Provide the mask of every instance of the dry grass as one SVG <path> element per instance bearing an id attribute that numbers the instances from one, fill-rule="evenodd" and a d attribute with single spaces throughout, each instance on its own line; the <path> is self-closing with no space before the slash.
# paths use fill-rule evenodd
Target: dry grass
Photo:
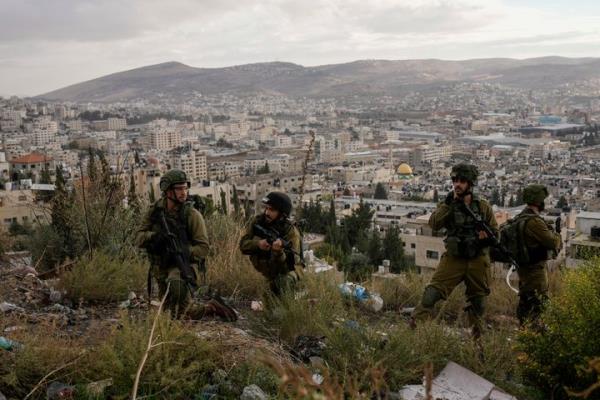
<path id="1" fill-rule="evenodd" d="M 237 221 L 230 217 L 215 213 L 207 219 L 207 228 L 210 233 L 211 252 L 207 260 L 207 281 L 213 287 L 221 291 L 223 295 L 232 296 L 237 299 L 254 299 L 261 298 L 267 287 L 266 281 L 262 275 L 256 271 L 249 261 L 248 257 L 240 253 L 239 243 L 243 233 L 243 226 Z"/>

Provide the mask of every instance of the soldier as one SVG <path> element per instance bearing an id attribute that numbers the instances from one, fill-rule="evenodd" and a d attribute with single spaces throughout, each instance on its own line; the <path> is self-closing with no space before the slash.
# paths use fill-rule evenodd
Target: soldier
<path id="1" fill-rule="evenodd" d="M 529 260 L 525 265 L 520 265 L 517 271 L 519 278 L 519 303 L 517 309 L 517 316 L 522 325 L 528 320 L 534 321 L 538 318 L 542 310 L 542 305 L 547 298 L 548 288 L 548 280 L 546 268 L 547 260 L 557 255 L 560 251 L 562 244 L 560 234 L 554 230 L 551 224 L 546 223 L 540 215 L 545 206 L 544 201 L 548 195 L 547 187 L 539 184 L 532 184 L 523 189 L 523 201 L 528 205 L 516 218 L 526 218 L 523 226 L 522 241 Z M 558 225 L 556 230 L 560 229 Z"/>
<path id="2" fill-rule="evenodd" d="M 279 297 L 284 290 L 293 288 L 302 275 L 302 269 L 298 255 L 301 250 L 300 235 L 298 229 L 292 224 L 288 218 L 292 210 L 292 203 L 289 197 L 281 192 L 270 192 L 262 201 L 265 207 L 263 214 L 254 217 L 240 241 L 240 249 L 244 255 L 250 255 L 250 260 L 254 267 L 268 279 L 271 291 Z M 255 225 L 274 231 L 279 238 L 271 243 L 256 229 Z M 285 249 L 282 239 L 290 244 L 291 249 Z"/>
<path id="3" fill-rule="evenodd" d="M 446 228 L 445 246 L 446 250 L 442 255 L 438 267 L 423 294 L 421 302 L 415 309 L 412 322 L 413 326 L 415 321 L 433 317 L 433 307 L 439 300 L 446 299 L 457 285 L 464 281 L 466 288 L 466 296 L 469 303 L 466 309 L 474 338 L 478 338 L 482 332 L 485 297 L 489 295 L 490 265 L 489 250 L 490 240 L 487 235 L 466 212 L 465 207 L 469 207 L 497 234 L 498 227 L 490 204 L 471 192 L 478 178 L 478 169 L 473 165 L 461 163 L 454 166 L 451 171 L 453 191 L 449 192 L 444 201 L 439 203 L 429 220 L 429 226 L 435 231 Z"/>
<path id="4" fill-rule="evenodd" d="M 206 227 L 202 216 L 187 199 L 190 182 L 182 170 L 170 170 L 160 178 L 161 198 L 152 205 L 136 237 L 136 244 L 148 251 L 151 263 L 151 274 L 157 280 L 161 299 L 168 292 L 165 304 L 175 318 L 180 318 L 184 315 L 196 319 L 206 314 L 218 314 L 228 319 L 234 319 L 235 313 L 217 300 L 212 300 L 203 305 L 193 304 L 192 296 L 198 280 L 198 264 L 208 255 L 209 245 Z M 191 276 L 186 277 L 181 268 L 181 263 L 191 266 Z M 177 244 L 176 249 L 171 245 Z"/>

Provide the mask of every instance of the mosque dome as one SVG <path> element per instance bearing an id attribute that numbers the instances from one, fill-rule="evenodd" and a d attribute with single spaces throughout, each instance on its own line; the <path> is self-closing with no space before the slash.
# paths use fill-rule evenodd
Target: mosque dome
<path id="1" fill-rule="evenodd" d="M 412 169 L 408 164 L 404 163 L 403 163 L 399 165 L 397 169 L 397 173 L 401 175 L 412 175 L 413 173 Z"/>

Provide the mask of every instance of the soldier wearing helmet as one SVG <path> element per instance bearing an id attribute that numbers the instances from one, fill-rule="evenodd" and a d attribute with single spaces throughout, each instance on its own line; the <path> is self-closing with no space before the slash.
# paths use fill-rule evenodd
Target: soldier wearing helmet
<path id="1" fill-rule="evenodd" d="M 272 293 L 279 295 L 285 290 L 293 288 L 301 276 L 302 272 L 301 264 L 297 254 L 301 252 L 300 233 L 288 218 L 292 211 L 292 201 L 284 192 L 270 192 L 262 201 L 265 211 L 252 220 L 240 242 L 240 249 L 244 255 L 250 255 L 250 260 L 257 271 L 267 278 Z M 255 224 L 277 233 L 278 239 L 270 242 L 256 231 Z M 291 244 L 291 251 L 286 251 L 283 246 L 283 240 Z"/>
<path id="2" fill-rule="evenodd" d="M 539 215 L 545 209 L 545 200 L 549 195 L 546 186 L 538 184 L 530 184 L 523 190 L 523 201 L 528 206 L 515 218 L 524 218 L 522 237 L 529 261 L 526 265 L 520 265 L 517 271 L 519 278 L 519 303 L 517 309 L 517 315 L 521 324 L 535 320 L 539 317 L 544 302 L 547 298 L 548 288 L 548 281 L 546 268 L 547 260 L 557 255 L 562 246 L 562 241 L 559 233 Z M 556 225 L 558 231 L 561 225 Z"/>
<path id="3" fill-rule="evenodd" d="M 434 306 L 440 300 L 445 300 L 459 283 L 464 282 L 466 286 L 467 313 L 474 337 L 479 337 L 482 332 L 485 298 L 489 295 L 490 265 L 489 249 L 490 241 L 486 233 L 479 228 L 475 220 L 466 213 L 465 206 L 471 208 L 496 234 L 498 229 L 493 211 L 489 203 L 472 192 L 478 177 L 478 169 L 473 165 L 461 163 L 454 166 L 451 171 L 453 189 L 437 207 L 429 219 L 429 226 L 435 231 L 446 230 L 445 246 L 446 250 L 442 255 L 438 267 L 423 294 L 420 304 L 416 307 L 412 321 L 413 326 L 415 321 L 433 317 Z"/>
<path id="4" fill-rule="evenodd" d="M 169 170 L 161 177 L 159 185 L 162 194 L 161 198 L 151 206 L 137 235 L 136 242 L 140 247 L 145 248 L 148 252 L 151 263 L 150 273 L 157 281 L 161 298 L 168 292 L 165 304 L 175 318 L 188 317 L 195 319 L 207 314 L 218 314 L 232 319 L 234 315 L 224 315 L 230 311 L 223 309 L 221 305 L 212 300 L 203 305 L 194 304 L 192 300 L 193 289 L 197 284 L 199 262 L 207 256 L 209 251 L 209 243 L 204 218 L 188 200 L 188 190 L 191 184 L 183 170 Z M 193 272 L 193 284 L 184 280 L 182 273 L 177 265 L 173 251 L 169 245 L 173 239 L 178 245 L 182 261 L 191 265 Z"/>

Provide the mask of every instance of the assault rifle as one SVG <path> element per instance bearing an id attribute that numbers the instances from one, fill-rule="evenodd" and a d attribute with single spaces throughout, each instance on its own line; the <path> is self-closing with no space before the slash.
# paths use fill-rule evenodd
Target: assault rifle
<path id="1" fill-rule="evenodd" d="M 291 242 L 286 240 L 276 231 L 272 229 L 266 228 L 257 224 L 253 224 L 253 232 L 255 235 L 264 239 L 271 245 L 279 239 L 282 243 L 284 251 L 291 257 L 287 259 L 292 261 L 294 255 L 298 256 L 301 261 L 302 266 L 305 267 L 302 254 L 294 250 Z M 292 272 L 294 263 L 288 262 L 288 266 Z"/>
<path id="2" fill-rule="evenodd" d="M 182 250 L 178 240 L 170 231 L 166 219 L 164 209 L 160 214 L 160 222 L 163 230 L 168 238 L 166 251 L 171 254 L 176 265 L 180 272 L 182 278 L 186 283 L 191 293 L 192 297 L 198 288 L 196 282 L 195 273 L 189 262 L 189 259 L 184 259 Z"/>
<path id="3" fill-rule="evenodd" d="M 510 289 L 517 293 L 519 291 L 513 287 L 510 282 L 510 275 L 520 267 L 512 255 L 501 242 L 498 236 L 493 231 L 487 223 L 483 220 L 481 216 L 473 211 L 465 202 L 462 203 L 467 214 L 475 220 L 477 227 L 486 233 L 491 244 L 492 249 L 498 252 L 504 260 L 508 260 L 510 268 L 506 276 L 506 282 Z"/>

